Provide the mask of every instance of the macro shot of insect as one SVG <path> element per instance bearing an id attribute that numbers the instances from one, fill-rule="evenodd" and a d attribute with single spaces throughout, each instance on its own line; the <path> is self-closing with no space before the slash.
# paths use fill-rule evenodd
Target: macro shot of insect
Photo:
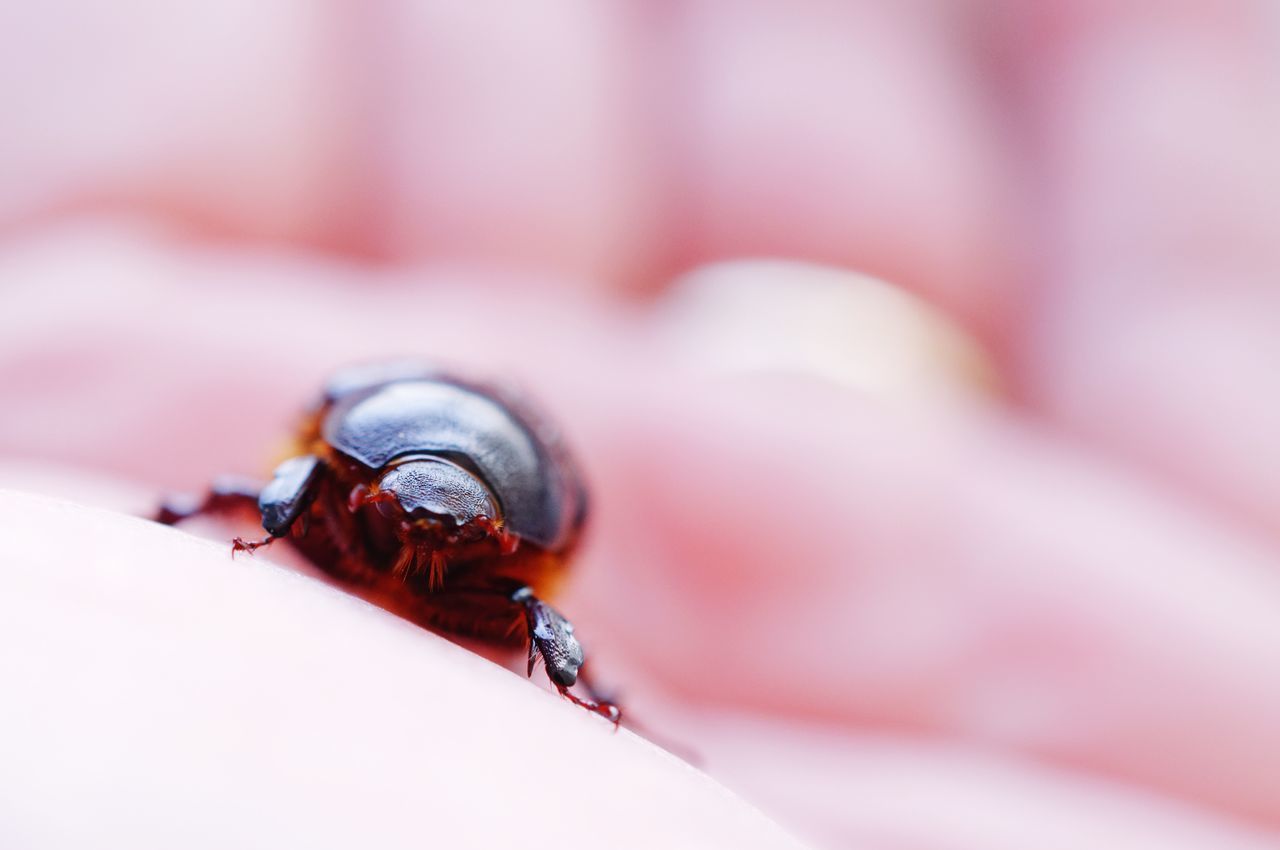
<path id="1" fill-rule="evenodd" d="M 282 538 L 310 562 L 341 583 L 410 620 L 432 630 L 507 646 L 528 645 L 528 675 L 539 658 L 560 695 L 618 724 L 619 708 L 595 693 L 583 670 L 584 654 L 571 623 L 547 602 L 567 567 L 587 515 L 587 497 L 575 465 L 555 430 L 509 394 L 450 376 L 420 364 L 397 362 L 350 367 L 333 376 L 295 434 L 291 453 L 265 485 L 232 478 L 217 479 L 202 498 L 166 500 L 154 518 L 169 525 L 198 514 L 257 511 L 267 536 L 259 540 L 234 539 L 233 551 L 252 551 Z M 585 699 L 570 691 L 576 684 L 587 693 Z"/>

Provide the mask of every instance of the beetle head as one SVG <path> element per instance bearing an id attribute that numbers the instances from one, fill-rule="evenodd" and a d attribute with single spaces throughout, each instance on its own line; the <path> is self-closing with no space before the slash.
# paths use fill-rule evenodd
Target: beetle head
<path id="1" fill-rule="evenodd" d="M 459 465 L 438 457 L 414 457 L 398 463 L 383 474 L 376 488 L 389 496 L 380 502 L 381 509 L 400 512 L 411 521 L 420 520 L 457 529 L 471 527 L 484 517 L 489 523 L 479 523 L 483 528 L 501 521 L 501 511 L 493 494 L 481 479 Z"/>

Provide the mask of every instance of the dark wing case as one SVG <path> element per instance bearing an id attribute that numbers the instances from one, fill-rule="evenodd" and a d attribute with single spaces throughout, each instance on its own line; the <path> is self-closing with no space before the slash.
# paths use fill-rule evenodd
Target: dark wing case
<path id="1" fill-rule="evenodd" d="M 403 456 L 417 454 L 442 456 L 467 467 L 482 477 L 499 499 L 511 532 L 552 551 L 567 543 L 585 518 L 585 493 L 572 462 L 557 436 L 521 405 L 513 405 L 490 390 L 440 375 L 422 376 L 406 369 L 403 378 L 396 374 L 383 383 L 354 381 L 329 397 L 333 402 L 323 421 L 322 436 L 335 449 L 374 471 Z"/>

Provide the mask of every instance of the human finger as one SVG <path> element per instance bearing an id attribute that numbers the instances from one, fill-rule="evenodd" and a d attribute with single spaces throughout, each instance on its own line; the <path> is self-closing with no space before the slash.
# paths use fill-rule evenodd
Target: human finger
<path id="1" fill-rule="evenodd" d="M 1142 787 L 960 743 L 885 732 L 855 731 L 733 713 L 706 712 L 682 724 L 729 785 L 752 799 L 769 800 L 771 813 L 819 845 L 835 847 L 877 846 L 948 850 L 959 847 L 1016 850 L 1032 846 L 1049 850 L 1092 850 L 1096 848 L 1235 848 L 1257 850 L 1274 847 L 1274 834 L 1196 805 L 1164 796 Z"/>
<path id="2" fill-rule="evenodd" d="M 6 547 L 0 666 L 8 695 L 0 704 L 0 747 L 6 766 L 0 803 L 6 834 L 29 847 L 83 846 L 108 840 L 143 847 L 245 844 L 420 846 L 425 838 L 457 847 L 562 846 L 567 834 L 602 845 L 645 847 L 691 841 L 705 847 L 799 847 L 780 829 L 678 760 L 422 630 L 317 582 L 301 581 L 262 559 L 232 560 L 227 549 L 135 518 L 7 491 L 0 496 Z"/>
<path id="3" fill-rule="evenodd" d="M 669 179 L 678 228 L 673 237 L 681 267 L 727 257 L 783 256 L 854 268 L 890 280 L 935 302 L 989 343 L 1002 343 L 1017 303 L 1011 288 L 1018 251 L 1008 192 L 1011 179 L 975 69 L 952 11 L 919 4 L 832 3 L 810 2 L 781 6 L 765 3 L 695 2 L 676 4 L 662 23 L 680 70 L 663 90 L 675 115 L 667 132 L 676 133 Z"/>
<path id="4" fill-rule="evenodd" d="M 1280 264 L 1280 78 L 1274 62 L 1274 11 L 1270 4 L 1243 0 L 1229 3 L 1129 4 L 1055 3 L 1006 9 L 1010 71 L 1026 94 L 1021 115 L 1043 185 L 1042 291 L 1030 300 L 1023 344 L 1029 397 L 1051 420 L 1202 500 L 1228 518 L 1280 540 L 1280 456 L 1274 450 L 1274 435 L 1280 428 L 1280 405 L 1270 390 L 1280 350 L 1280 315 L 1276 282 Z"/>

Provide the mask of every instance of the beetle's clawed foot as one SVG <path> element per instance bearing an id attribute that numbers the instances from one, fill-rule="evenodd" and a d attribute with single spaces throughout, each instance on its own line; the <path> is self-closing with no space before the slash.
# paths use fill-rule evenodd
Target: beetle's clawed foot
<path id="1" fill-rule="evenodd" d="M 583 699 L 573 694 L 567 687 L 557 684 L 556 686 L 561 696 L 575 704 L 604 718 L 613 724 L 615 731 L 620 725 L 622 714 L 620 707 L 609 701 L 595 701 Z"/>
<path id="2" fill-rule="evenodd" d="M 575 636 L 573 625 L 554 608 L 536 597 L 530 588 L 522 587 L 511 594 L 510 600 L 523 607 L 529 636 L 529 647 L 527 673 L 531 676 L 536 662 L 540 657 L 544 663 L 548 677 L 561 695 L 575 704 L 607 719 L 617 727 L 621 719 L 621 710 L 611 701 L 599 699 L 583 699 L 568 691 L 579 679 L 585 658 L 582 648 Z M 584 679 L 583 686 L 591 690 Z"/>
<path id="3" fill-rule="evenodd" d="M 252 555 L 257 549 L 271 544 L 277 538 L 269 536 L 257 541 L 247 541 L 240 537 L 235 537 L 232 542 L 232 553 L 233 557 L 237 552 L 247 552 Z"/>

